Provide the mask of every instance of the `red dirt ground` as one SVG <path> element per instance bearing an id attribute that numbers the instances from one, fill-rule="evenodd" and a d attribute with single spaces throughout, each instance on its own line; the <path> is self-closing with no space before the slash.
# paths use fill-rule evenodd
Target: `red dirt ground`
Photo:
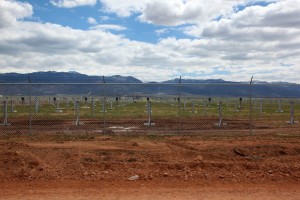
<path id="1" fill-rule="evenodd" d="M 75 135 L 41 134 L 29 136 L 20 135 L 0 136 L 0 199 L 140 199 L 265 199 L 300 199 L 300 138 L 299 133 L 283 132 L 270 134 L 263 134 L 251 136 L 232 134 L 204 134 L 189 136 L 164 136 L 150 135 L 144 136 L 136 135 L 132 136 L 116 135 Z M 127 180 L 134 175 L 138 175 L 138 179 L 133 181 Z"/>

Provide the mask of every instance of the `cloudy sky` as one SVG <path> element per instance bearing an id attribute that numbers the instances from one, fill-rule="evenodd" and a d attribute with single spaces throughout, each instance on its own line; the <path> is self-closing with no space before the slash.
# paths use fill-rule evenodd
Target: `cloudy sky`
<path id="1" fill-rule="evenodd" d="M 273 81 L 286 81 L 300 83 L 300 0 L 127 0 L 0 0 L 0 73 L 15 72 L 24 73 L 38 71 L 74 71 L 91 75 L 128 75 L 137 77 L 144 81 L 158 81 L 170 79 L 177 77 L 203 79 L 218 79 L 242 81 L 250 80 L 252 74 L 256 80 Z"/>

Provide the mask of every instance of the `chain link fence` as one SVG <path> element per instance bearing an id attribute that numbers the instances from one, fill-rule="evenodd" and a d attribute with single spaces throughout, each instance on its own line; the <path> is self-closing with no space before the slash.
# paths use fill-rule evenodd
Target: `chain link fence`
<path id="1" fill-rule="evenodd" d="M 270 133 L 276 131 L 299 131 L 300 92 L 300 86 L 296 84 L 231 84 L 167 83 L 145 83 L 137 84 L 99 83 L 95 84 L 85 83 L 36 83 L 10 84 L 2 83 L 0 87 L 1 112 L 0 121 L 0 134 L 19 134 L 52 133 L 70 134 L 79 133 L 113 133 L 120 134 L 127 133 L 150 134 L 195 134 L 203 132 L 225 131 L 230 132 L 241 132 L 246 134 L 263 133 Z"/>

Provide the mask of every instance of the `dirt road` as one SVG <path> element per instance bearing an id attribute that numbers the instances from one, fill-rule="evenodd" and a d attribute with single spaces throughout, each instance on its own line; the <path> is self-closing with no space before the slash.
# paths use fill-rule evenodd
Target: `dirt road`
<path id="1" fill-rule="evenodd" d="M 42 134 L 31 136 L 0 136 L 0 199 L 126 199 L 247 199 L 300 199 L 300 138 L 298 134 L 288 133 L 278 133 L 249 136 L 241 135 L 204 134 L 191 136 L 164 136 L 150 135 L 144 136 L 136 135 L 132 136 L 116 135 L 62 135 Z M 137 180 L 131 181 L 127 179 L 133 176 L 138 177 Z"/>
<path id="2" fill-rule="evenodd" d="M 39 200 L 37 199 L 52 200 L 72 200 L 76 199 L 87 200 L 106 200 L 123 199 L 121 200 L 136 199 L 142 200 L 151 199 L 163 199 L 183 199 L 222 200 L 237 199 L 250 200 L 254 199 L 259 200 L 283 200 L 298 200 L 300 196 L 300 187 L 293 185 L 252 185 L 230 184 L 226 184 L 204 185 L 200 183 L 190 182 L 157 182 L 153 181 L 147 182 L 143 181 L 129 182 L 84 182 L 80 181 L 62 182 L 43 182 L 36 181 L 32 182 L 12 183 L 1 184 L 0 199 L 10 200 L 17 199 Z"/>

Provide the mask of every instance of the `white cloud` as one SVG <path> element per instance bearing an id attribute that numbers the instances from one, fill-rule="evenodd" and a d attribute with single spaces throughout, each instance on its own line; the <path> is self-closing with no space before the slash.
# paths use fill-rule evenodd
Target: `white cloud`
<path id="1" fill-rule="evenodd" d="M 105 11 L 115 13 L 119 16 L 123 17 L 127 17 L 135 13 L 139 13 L 139 18 L 141 21 L 158 25 L 167 25 L 174 26 L 187 23 L 199 23 L 216 18 L 222 15 L 228 15 L 234 11 L 234 7 L 241 4 L 242 5 L 246 4 L 246 2 L 242 0 L 231 0 L 227 1 L 219 0 L 172 0 L 125 0 L 121 1 L 115 0 L 100 0 L 103 6 Z"/>
<path id="2" fill-rule="evenodd" d="M 97 22 L 94 18 L 90 17 L 88 17 L 87 21 L 88 23 L 93 25 L 97 24 Z"/>
<path id="3" fill-rule="evenodd" d="M 173 37 L 162 39 L 155 44 L 130 40 L 124 36 L 112 34 L 108 30 L 126 30 L 123 26 L 111 24 L 102 24 L 94 27 L 89 30 L 80 30 L 49 23 L 29 22 L 21 20 L 25 17 L 30 17 L 32 13 L 32 8 L 30 4 L 13 1 L 0 1 L 0 18 L 0 24 L 4 24 L 6 28 L 0 28 L 0 72 L 20 72 L 53 70 L 62 71 L 76 71 L 87 74 L 108 75 L 118 74 L 135 76 L 146 81 L 152 80 L 156 81 L 170 79 L 180 75 L 203 78 L 221 78 L 229 80 L 248 80 L 253 75 L 257 79 L 299 82 L 300 66 L 300 35 L 296 20 L 300 18 L 297 14 L 299 0 L 294 5 L 293 1 L 288 0 L 275 3 L 263 8 L 254 9 L 250 7 L 236 13 L 232 13 L 222 20 L 216 21 L 209 21 L 190 27 L 190 31 L 194 30 L 195 39 L 177 39 Z M 167 21 L 175 23 L 193 18 L 188 18 L 183 19 L 181 14 L 177 21 Z M 127 13 L 135 12 L 139 8 L 134 8 Z M 121 1 L 125 3 L 129 5 L 130 1 Z M 248 18 L 254 12 L 254 16 L 260 16 Z M 282 21 L 275 21 L 279 16 Z M 268 22 L 267 18 L 274 21 Z M 229 1 L 234 3 L 238 1 Z M 213 73 L 217 71 L 221 73 Z"/>
<path id="4" fill-rule="evenodd" d="M 200 23 L 204 21 L 208 21 L 215 18 L 219 17 L 221 15 L 225 15 L 229 13 L 233 12 L 233 6 L 237 5 L 239 1 L 226 1 L 221 3 L 217 0 L 212 0 L 208 1 L 204 0 L 191 0 L 187 1 L 177 0 L 172 1 L 153 1 L 149 2 L 143 11 L 139 19 L 144 22 L 161 25 L 175 26 L 188 23 Z"/>
<path id="5" fill-rule="evenodd" d="M 103 9 L 104 11 L 117 14 L 119 16 L 124 17 L 128 17 L 134 13 L 137 13 L 142 11 L 148 2 L 151 2 L 151 0 L 121 0 L 123 1 L 117 0 L 100 0 L 101 4 L 102 2 Z"/>
<path id="6" fill-rule="evenodd" d="M 231 17 L 233 21 L 237 27 L 269 27 L 296 28 L 300 28 L 300 17 L 299 19 L 300 13 L 299 14 L 300 6 L 300 0 L 286 0 L 275 4 L 271 4 L 266 7 L 254 6 L 246 8 L 243 12 L 239 12 Z"/>
<path id="7" fill-rule="evenodd" d="M 67 8 L 71 8 L 81 6 L 92 6 L 96 5 L 97 1 L 98 0 L 50 0 L 50 3 L 55 6 L 60 7 Z"/>
<path id="8" fill-rule="evenodd" d="M 227 1 L 221 0 L 152 0 L 121 0 L 123 1 L 115 0 L 100 0 L 104 11 L 108 12 L 113 13 L 121 17 L 128 17 L 134 14 L 137 14 L 140 21 L 157 25 L 176 26 L 188 23 L 191 24 L 200 24 L 208 22 L 221 16 L 225 17 L 229 16 L 237 10 L 237 6 L 242 6 L 251 5 L 258 2 L 264 2 L 268 3 L 280 1 L 284 2 L 286 0 L 225 0 Z"/>
<path id="9" fill-rule="evenodd" d="M 265 7 L 259 6 L 252 6 L 248 7 L 241 11 L 232 14 L 218 21 L 208 21 L 204 23 L 192 26 L 185 29 L 186 33 L 195 36 L 201 37 L 203 35 L 220 33 L 217 35 L 224 35 L 225 32 L 230 33 L 234 29 L 242 33 L 241 29 L 242 30 L 248 29 L 246 30 L 256 29 L 258 30 L 262 28 L 289 28 L 290 30 L 295 29 L 299 29 L 300 25 L 299 13 L 300 9 L 300 0 L 286 0 L 271 4 Z"/>
<path id="10" fill-rule="evenodd" d="M 0 28 L 7 27 L 17 23 L 17 21 L 26 17 L 30 17 L 33 13 L 32 6 L 28 3 L 24 3 L 15 1 L 11 1 L 1 0 L 0 3 L 1 12 L 0 13 Z"/>
<path id="11" fill-rule="evenodd" d="M 94 26 L 89 29 L 96 30 L 101 30 L 105 31 L 108 30 L 112 30 L 119 31 L 126 30 L 126 27 L 118 25 L 110 24 L 99 24 L 101 25 Z"/>
<path id="12" fill-rule="evenodd" d="M 285 43 L 292 42 L 298 42 L 300 31 L 300 0 L 286 0 L 263 7 L 259 6 L 254 6 L 248 7 L 242 11 L 232 14 L 228 18 L 224 18 L 218 21 L 211 21 L 201 24 L 188 27 L 184 30 L 186 34 L 196 37 L 203 38 L 216 38 L 225 41 L 231 40 L 249 42 L 263 41 L 278 42 L 285 40 Z"/>

